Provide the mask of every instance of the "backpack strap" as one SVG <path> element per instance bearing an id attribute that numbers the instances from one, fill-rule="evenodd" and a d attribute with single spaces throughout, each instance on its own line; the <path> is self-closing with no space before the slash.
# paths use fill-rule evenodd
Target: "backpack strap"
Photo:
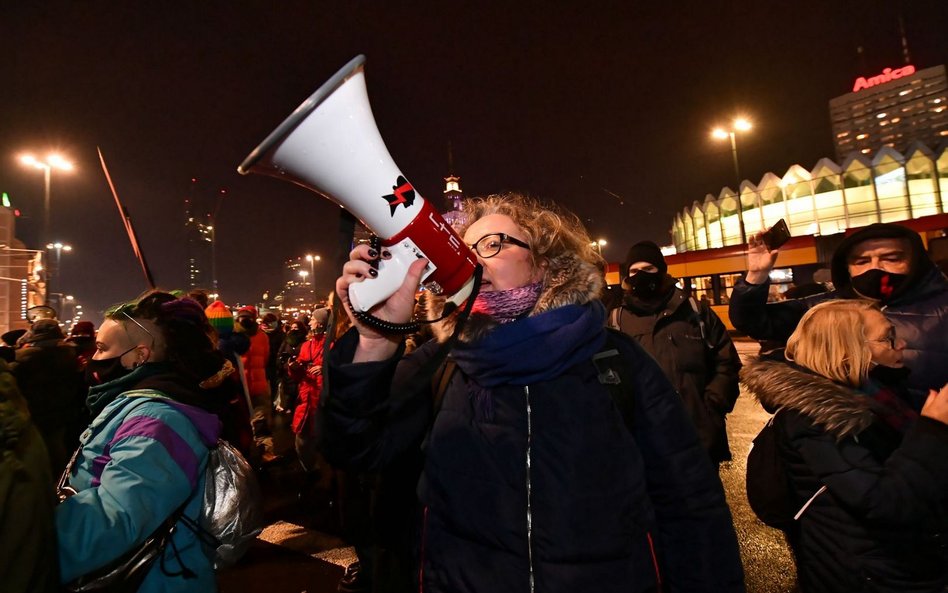
<path id="1" fill-rule="evenodd" d="M 622 356 L 616 346 L 617 337 L 612 330 L 607 329 L 607 339 L 602 349 L 592 357 L 592 361 L 598 372 L 598 379 L 601 384 L 605 385 L 622 416 L 628 430 L 633 432 L 635 395 L 629 375 Z"/>
<path id="2" fill-rule="evenodd" d="M 701 337 L 704 342 L 706 347 L 710 350 L 715 349 L 709 339 L 705 321 L 705 316 L 702 314 L 701 307 L 698 302 L 694 297 L 689 295 L 688 299 L 696 317 L 698 324 Z"/>
<path id="3" fill-rule="evenodd" d="M 621 322 L 622 306 L 617 307 L 613 308 L 610 312 L 608 319 L 609 322 L 607 326 L 612 329 L 621 330 Z"/>
<path id="4" fill-rule="evenodd" d="M 432 403 L 433 413 L 433 417 L 436 417 L 439 412 L 443 402 L 444 395 L 457 367 L 456 361 L 452 358 L 448 357 L 441 365 L 436 373 L 432 376 L 432 387 L 433 399 Z"/>

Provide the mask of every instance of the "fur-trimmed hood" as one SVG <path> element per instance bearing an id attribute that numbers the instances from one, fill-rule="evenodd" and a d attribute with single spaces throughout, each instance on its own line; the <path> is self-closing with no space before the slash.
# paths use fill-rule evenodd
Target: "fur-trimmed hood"
<path id="1" fill-rule="evenodd" d="M 570 304 L 584 304 L 600 298 L 604 283 L 603 274 L 595 265 L 580 258 L 575 254 L 570 252 L 548 260 L 546 271 L 542 279 L 543 285 L 537 303 L 529 314 L 529 317 Z M 472 314 L 467 323 L 460 337 L 461 341 L 470 342 L 476 341 L 496 326 L 497 322 L 488 316 L 481 314 Z M 445 342 L 454 331 L 457 313 L 444 320 L 433 324 L 432 328 L 436 339 L 440 342 Z M 441 316 L 447 297 L 429 294 L 425 301 L 427 319 L 436 319 Z"/>
<path id="2" fill-rule="evenodd" d="M 758 400 L 765 409 L 774 413 L 782 409 L 790 409 L 806 416 L 839 440 L 862 432 L 875 421 L 877 415 L 872 411 L 870 398 L 851 388 L 836 383 L 826 378 L 779 361 L 754 359 L 740 370 L 740 381 Z"/>

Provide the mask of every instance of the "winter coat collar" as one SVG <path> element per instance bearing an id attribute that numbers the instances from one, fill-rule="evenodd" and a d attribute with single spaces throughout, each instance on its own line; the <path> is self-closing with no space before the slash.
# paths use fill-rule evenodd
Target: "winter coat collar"
<path id="1" fill-rule="evenodd" d="M 625 299 L 624 308 L 634 315 L 639 316 L 647 316 L 666 317 L 672 315 L 680 308 L 686 306 L 690 311 L 691 305 L 687 302 L 689 298 L 684 291 L 673 285 L 670 293 L 659 302 L 654 303 L 651 307 L 639 300 L 633 297 Z"/>
<path id="2" fill-rule="evenodd" d="M 93 415 L 97 415 L 122 393 L 137 389 L 150 389 L 162 392 L 173 400 L 187 405 L 204 408 L 208 405 L 207 397 L 197 385 L 192 385 L 173 371 L 170 362 L 149 362 L 136 368 L 129 373 L 112 381 L 90 387 L 86 403 Z"/>
<path id="3" fill-rule="evenodd" d="M 591 358 L 602 346 L 605 339 L 604 325 L 606 309 L 597 301 L 583 305 L 568 305 L 511 323 L 500 325 L 482 339 L 472 343 L 462 342 L 455 347 L 453 355 L 459 367 L 482 387 L 494 387 L 505 384 L 523 385 L 553 379 L 569 367 Z"/>
<path id="4" fill-rule="evenodd" d="M 537 303 L 528 315 L 532 317 L 548 311 L 568 305 L 582 305 L 599 299 L 604 283 L 603 274 L 596 266 L 569 252 L 549 260 L 543 279 L 543 286 Z M 463 342 L 475 342 L 497 327 L 498 323 L 487 315 L 473 314 L 469 319 L 460 338 Z M 446 319 L 433 325 L 433 333 L 438 341 L 445 342 L 451 335 L 455 327 L 456 315 L 451 315 Z M 426 301 L 427 319 L 438 319 L 444 307 L 445 296 L 430 296 Z"/>
<path id="5" fill-rule="evenodd" d="M 872 409 L 872 400 L 856 390 L 839 384 L 802 368 L 778 361 L 757 359 L 744 366 L 740 372 L 740 381 L 754 395 L 766 410 L 775 412 L 786 408 L 806 416 L 829 433 L 840 439 L 862 432 L 877 419 Z"/>

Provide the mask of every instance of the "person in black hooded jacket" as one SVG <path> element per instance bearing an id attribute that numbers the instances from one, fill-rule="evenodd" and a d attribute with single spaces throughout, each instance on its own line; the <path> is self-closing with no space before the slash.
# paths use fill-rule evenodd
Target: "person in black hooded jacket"
<path id="1" fill-rule="evenodd" d="M 379 332 L 352 315 L 354 327 L 330 349 L 326 389 L 317 419 L 324 452 L 330 461 L 356 470 L 383 470 L 408 451 L 424 451 L 424 468 L 418 485 L 420 534 L 417 577 L 424 592 L 474 593 L 673 592 L 743 592 L 743 575 L 734 530 L 719 480 L 676 393 L 653 360 L 631 338 L 604 328 L 606 312 L 598 299 L 603 283 L 600 260 L 578 218 L 519 195 L 505 195 L 467 201 L 463 238 L 483 268 L 482 283 L 471 314 L 450 354 L 457 367 L 448 377 L 438 405 L 428 362 L 439 354 L 455 328 L 453 315 L 433 327 L 437 336 L 403 359 L 404 340 Z M 627 424 L 592 358 L 605 347 L 609 333 L 611 356 L 621 357 L 633 409 L 631 425 Z M 399 290 L 373 310 L 373 316 L 398 324 L 410 319 L 425 259 L 414 263 Z M 348 287 L 377 273 L 370 264 L 381 255 L 362 244 L 353 250 L 335 289 L 348 310 Z M 429 318 L 441 316 L 444 301 L 432 299 Z"/>
<path id="2" fill-rule="evenodd" d="M 634 338 L 658 362 L 666 376 L 681 396 L 686 409 L 695 426 L 701 441 L 715 464 L 732 458 L 727 436 L 725 415 L 732 411 L 739 394 L 738 375 L 742 363 L 724 325 L 707 303 L 701 303 L 676 286 L 677 279 L 667 274 L 667 265 L 659 247 L 651 241 L 643 241 L 631 247 L 621 270 L 629 275 L 621 284 L 626 292 L 622 305 L 611 310 L 608 325 Z"/>
<path id="3" fill-rule="evenodd" d="M 767 410 L 776 410 L 773 423 L 779 451 L 790 478 L 797 518 L 785 531 L 796 560 L 800 587 L 804 593 L 871 592 L 906 593 L 942 593 L 948 589 L 948 406 L 948 384 L 930 392 L 919 415 L 898 394 L 898 386 L 889 381 L 904 371 L 905 342 L 875 304 L 861 300 L 834 300 L 815 305 L 804 316 L 786 347 L 787 362 L 760 359 L 749 363 L 741 372 L 741 380 Z"/>
<path id="4" fill-rule="evenodd" d="M 783 342 L 792 334 L 804 313 L 816 303 L 836 298 L 876 301 L 907 343 L 905 354 L 906 366 L 912 370 L 906 382 L 911 391 L 909 397 L 914 408 L 919 410 L 929 389 L 940 389 L 948 379 L 948 281 L 928 256 L 919 234 L 898 224 L 876 223 L 853 232 L 836 249 L 831 264 L 834 291 L 806 298 L 768 303 L 769 275 L 778 258 L 778 250 L 768 250 L 758 235 L 750 238 L 748 246 L 748 271 L 744 280 L 738 281 L 731 295 L 729 315 L 734 327 L 756 339 Z"/>

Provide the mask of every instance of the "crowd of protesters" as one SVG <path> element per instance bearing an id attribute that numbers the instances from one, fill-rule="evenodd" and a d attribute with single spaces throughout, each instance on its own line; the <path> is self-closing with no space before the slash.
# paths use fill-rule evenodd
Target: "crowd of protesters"
<path id="1" fill-rule="evenodd" d="M 189 524 L 200 516 L 207 451 L 219 437 L 233 444 L 259 473 L 284 459 L 297 459 L 302 471 L 301 501 L 341 500 L 342 528 L 359 556 L 338 587 L 347 592 L 470 591 L 744 591 L 737 539 L 716 466 L 732 458 L 725 425 L 743 384 L 771 414 L 795 500 L 804 502 L 786 532 L 802 591 L 948 592 L 948 280 L 929 258 L 919 235 L 895 224 L 876 224 L 849 234 L 831 260 L 833 290 L 772 303 L 768 278 L 780 255 L 754 236 L 748 242 L 747 273 L 730 294 L 729 318 L 737 330 L 767 345 L 743 367 L 722 320 L 672 275 L 657 244 L 636 242 L 622 264 L 621 297 L 606 298 L 603 260 L 575 215 L 516 193 L 469 200 L 459 231 L 484 273 L 472 306 L 444 317 L 444 298 L 417 291 L 425 261 L 415 262 L 399 290 L 371 311 L 376 318 L 395 325 L 423 315 L 432 321 L 408 337 L 388 333 L 349 310 L 348 287 L 371 278 L 386 250 L 358 244 L 344 265 L 330 305 L 290 319 L 249 306 L 231 308 L 199 291 L 187 294 L 152 291 L 107 311 L 101 328 L 77 322 L 67 337 L 53 315 L 37 315 L 28 330 L 3 334 L 0 349 L 0 514 L 0 578 L 6 591 L 60 591 L 107 570 L 170 525 L 168 543 L 134 586 L 140 591 L 215 591 L 213 558 Z M 274 443 L 274 430 L 285 418 L 296 445 L 281 451 Z"/>

